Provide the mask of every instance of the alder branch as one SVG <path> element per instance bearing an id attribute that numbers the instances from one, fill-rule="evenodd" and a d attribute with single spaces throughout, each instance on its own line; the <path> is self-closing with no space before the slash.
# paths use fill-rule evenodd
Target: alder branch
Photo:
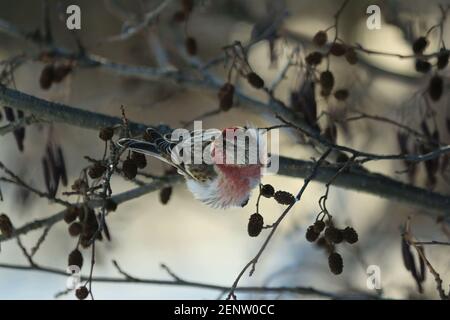
<path id="1" fill-rule="evenodd" d="M 288 293 L 310 295 L 333 299 L 340 299 L 360 297 L 362 299 L 381 299 L 377 296 L 362 292 L 354 293 L 334 293 L 309 287 L 295 286 L 290 287 L 284 286 L 277 287 L 265 286 L 242 286 L 236 289 L 237 292 L 272 293 Z M 190 287 L 201 289 L 213 290 L 223 292 L 230 288 L 220 285 L 186 280 L 180 279 L 166 280 L 142 278 L 138 278 L 122 271 L 123 278 L 109 277 L 92 277 L 91 282 L 123 284 L 139 284 L 156 285 Z M 60 276 L 69 277 L 68 273 L 60 269 L 36 265 L 32 266 L 0 263 L 0 268 L 22 271 L 36 271 Z M 88 280 L 88 276 L 80 276 L 82 281 Z"/>
<path id="2" fill-rule="evenodd" d="M 424 154 L 419 155 L 407 154 L 377 154 L 360 151 L 352 148 L 336 144 L 331 142 L 323 137 L 319 134 L 306 131 L 292 123 L 289 122 L 281 117 L 282 116 L 277 115 L 277 118 L 281 120 L 284 123 L 298 130 L 307 136 L 317 141 L 321 144 L 332 149 L 350 153 L 356 158 L 362 158 L 354 162 L 362 163 L 375 160 L 405 160 L 409 162 L 421 162 L 437 158 L 446 153 L 450 153 L 450 146 L 448 145 L 443 146 L 431 152 Z"/>
<path id="3" fill-rule="evenodd" d="M 111 198 L 115 203 L 120 204 L 139 197 L 167 186 L 175 184 L 182 181 L 182 177 L 178 175 L 171 175 L 145 185 L 116 195 Z M 66 209 L 54 214 L 46 218 L 34 220 L 14 230 L 10 238 L 0 234 L 0 242 L 2 242 L 16 237 L 20 235 L 25 234 L 31 231 L 50 226 L 63 220 L 66 210 Z M 88 202 L 88 206 L 92 208 L 103 207 L 103 200 L 92 200 Z"/>
<path id="4" fill-rule="evenodd" d="M 340 175 L 334 185 L 359 191 L 363 191 L 389 199 L 411 204 L 429 210 L 435 210 L 445 212 L 447 216 L 450 208 L 450 198 L 441 194 L 400 182 L 386 176 L 369 172 L 361 169 L 353 169 Z M 0 87 L 0 102 L 13 108 L 29 112 L 47 120 L 65 123 L 85 128 L 94 129 L 116 125 L 122 123 L 120 118 L 101 114 L 48 101 L 5 87 Z M 306 178 L 311 162 L 284 157 L 280 157 L 280 167 L 279 174 L 293 177 Z M 337 169 L 332 167 L 321 167 L 315 180 L 325 182 L 335 174 Z M 144 124 L 129 121 L 129 128 L 135 133 L 144 131 L 148 126 Z M 405 158 L 398 155 L 398 159 Z"/>
<path id="5" fill-rule="evenodd" d="M 164 0 L 153 10 L 149 12 L 144 15 L 144 19 L 136 25 L 129 28 L 124 31 L 124 32 L 114 36 L 108 37 L 106 41 L 110 41 L 111 42 L 116 41 L 120 41 L 128 39 L 134 35 L 138 33 L 148 26 L 157 19 L 162 12 L 170 3 L 175 0 Z"/>
<path id="6" fill-rule="evenodd" d="M 190 58 L 191 67 L 200 72 L 201 77 L 192 75 L 174 68 L 156 68 L 141 66 L 135 66 L 117 63 L 105 58 L 78 52 L 72 52 L 64 48 L 51 46 L 46 46 L 44 51 L 51 56 L 68 59 L 77 62 L 77 66 L 88 68 L 98 68 L 107 72 L 120 76 L 131 77 L 143 80 L 158 81 L 167 81 L 193 88 L 212 90 L 216 92 L 223 86 L 223 81 L 212 75 L 203 68 L 203 64 L 197 58 Z M 277 100 L 270 97 L 268 104 L 243 93 L 241 90 L 235 90 L 235 96 L 239 101 L 238 105 L 243 107 L 249 111 L 259 115 L 263 112 L 270 114 L 276 113 L 291 121 L 304 130 L 313 133 L 317 131 L 307 124 L 305 120 Z M 42 43 L 33 41 L 26 33 L 13 26 L 9 23 L 0 19 L 0 31 L 20 39 L 26 40 L 38 45 L 42 53 Z M 251 43 L 259 42 L 264 37 L 255 40 Z"/>
<path id="7" fill-rule="evenodd" d="M 296 196 L 296 201 L 291 204 L 287 207 L 276 221 L 270 226 L 271 230 L 257 253 L 243 268 L 238 275 L 230 289 L 227 299 L 235 298 L 235 292 L 240 280 L 246 271 L 251 267 L 249 274 L 251 277 L 256 268 L 256 265 L 276 231 L 278 227 L 297 202 L 300 202 L 303 194 L 309 184 L 317 173 L 318 169 L 321 164 L 331 152 L 331 149 L 328 149 L 320 158 L 314 165 L 305 180 L 302 186 Z"/>

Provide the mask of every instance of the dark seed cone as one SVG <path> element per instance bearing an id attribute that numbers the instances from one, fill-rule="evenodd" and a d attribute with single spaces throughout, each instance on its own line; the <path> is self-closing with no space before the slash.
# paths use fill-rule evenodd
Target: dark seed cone
<path id="1" fill-rule="evenodd" d="M 82 286 L 78 288 L 77 288 L 75 292 L 76 297 L 80 300 L 83 300 L 87 298 L 89 294 L 89 291 L 87 287 L 83 286 Z"/>
<path id="2" fill-rule="evenodd" d="M 280 204 L 285 205 L 290 205 L 294 203 L 295 203 L 295 198 L 291 193 L 284 191 L 277 191 L 274 195 L 275 200 Z"/>
<path id="3" fill-rule="evenodd" d="M 71 207 L 67 209 L 64 215 L 64 221 L 69 224 L 70 223 L 71 223 L 79 216 L 80 210 L 78 207 Z"/>
<path id="4" fill-rule="evenodd" d="M 422 36 L 415 40 L 412 47 L 413 51 L 415 54 L 419 54 L 423 53 L 423 52 L 428 45 L 429 42 L 428 41 L 425 37 Z"/>
<path id="5" fill-rule="evenodd" d="M 306 56 L 305 60 L 307 64 L 313 66 L 317 65 L 321 63 L 323 56 L 321 52 L 315 51 Z"/>
<path id="6" fill-rule="evenodd" d="M 139 169 L 143 169 L 146 167 L 147 163 L 145 155 L 141 153 L 133 152 L 132 151 L 131 157 L 136 163 L 136 164 Z"/>
<path id="7" fill-rule="evenodd" d="M 358 235 L 356 231 L 351 227 L 346 227 L 343 231 L 343 236 L 344 240 L 350 244 L 353 244 L 357 242 L 358 240 Z"/>
<path id="8" fill-rule="evenodd" d="M 270 198 L 274 196 L 275 191 L 273 186 L 269 184 L 266 184 L 262 186 L 261 191 L 261 195 L 267 198 Z"/>
<path id="9" fill-rule="evenodd" d="M 325 229 L 325 234 L 324 232 L 325 237 L 330 243 L 334 243 L 337 244 L 342 242 L 343 240 L 343 236 L 342 231 L 334 227 L 330 226 Z"/>
<path id="10" fill-rule="evenodd" d="M 346 52 L 345 54 L 345 58 L 347 62 L 351 65 L 353 65 L 357 63 L 358 61 L 358 56 L 356 52 L 353 48 L 349 48 Z"/>
<path id="11" fill-rule="evenodd" d="M 313 226 L 316 233 L 320 233 L 324 230 L 325 226 L 325 222 L 321 220 L 319 220 L 315 222 Z"/>
<path id="12" fill-rule="evenodd" d="M 424 73 L 428 73 L 431 69 L 431 64 L 427 61 L 421 59 L 417 59 L 415 64 L 415 68 L 417 72 Z"/>
<path id="13" fill-rule="evenodd" d="M 1 234 L 8 238 L 11 237 L 14 229 L 10 219 L 9 218 L 6 214 L 2 213 L 1 215 L 0 213 L 0 228 Z"/>
<path id="14" fill-rule="evenodd" d="M 321 233 L 316 232 L 314 226 L 312 225 L 307 228 L 306 235 L 305 234 L 307 241 L 311 242 L 315 242 Z"/>
<path id="15" fill-rule="evenodd" d="M 263 218 L 259 213 L 255 213 L 250 216 L 250 217 L 248 225 L 248 233 L 250 237 L 254 237 L 258 236 L 261 232 L 263 228 L 264 222 Z"/>
<path id="16" fill-rule="evenodd" d="M 322 87 L 323 90 L 329 92 L 331 91 L 334 85 L 335 80 L 334 79 L 333 73 L 331 71 L 327 70 L 327 71 L 322 72 L 320 76 L 320 83 Z"/>
<path id="17" fill-rule="evenodd" d="M 343 260 L 340 254 L 335 252 L 334 252 L 330 254 L 328 258 L 328 262 L 330 270 L 332 273 L 337 275 L 342 273 L 343 269 Z"/>
<path id="18" fill-rule="evenodd" d="M 78 249 L 75 249 L 69 254 L 68 259 L 68 266 L 78 266 L 81 270 L 83 263 L 83 257 L 81 253 Z"/>
<path id="19" fill-rule="evenodd" d="M 316 46 L 320 47 L 326 44 L 328 39 L 327 34 L 326 32 L 321 30 L 316 33 L 313 38 L 313 42 Z"/>
<path id="20" fill-rule="evenodd" d="M 88 169 L 88 174 L 91 179 L 97 179 L 101 177 L 102 177 L 106 170 L 106 167 L 103 165 L 99 163 L 96 163 Z"/>
<path id="21" fill-rule="evenodd" d="M 449 61 L 450 53 L 445 50 L 446 49 L 441 49 L 439 55 L 438 54 L 437 67 L 440 71 L 441 70 L 447 67 Z"/>
<path id="22" fill-rule="evenodd" d="M 169 201 L 171 197 L 172 191 L 172 187 L 167 187 L 162 189 L 161 190 L 159 194 L 160 200 L 160 201 L 163 205 L 167 204 Z"/>
<path id="23" fill-rule="evenodd" d="M 75 222 L 69 225 L 68 231 L 71 237 L 76 237 L 80 235 L 82 231 L 82 226 L 79 222 Z"/>
<path id="24" fill-rule="evenodd" d="M 333 44 L 330 49 L 330 53 L 335 56 L 343 56 L 345 53 L 346 55 L 347 50 L 346 46 L 340 43 L 333 43 Z"/>
<path id="25" fill-rule="evenodd" d="M 228 111 L 233 105 L 234 86 L 230 83 L 225 83 L 220 89 L 218 93 L 219 102 L 219 106 L 222 111 Z"/>
<path id="26" fill-rule="evenodd" d="M 122 169 L 122 170 L 125 176 L 130 180 L 135 178 L 137 174 L 137 170 L 138 168 L 135 160 L 131 159 L 127 159 L 123 162 Z"/>
<path id="27" fill-rule="evenodd" d="M 349 94 L 348 90 L 346 89 L 342 89 L 335 91 L 334 96 L 337 100 L 342 101 L 346 100 L 348 98 Z"/>
<path id="28" fill-rule="evenodd" d="M 436 75 L 431 78 L 428 89 L 428 92 L 430 97 L 433 101 L 437 101 L 441 98 L 443 91 L 443 80 L 440 76 Z"/>
<path id="29" fill-rule="evenodd" d="M 251 73 L 247 74 L 247 79 L 248 81 L 254 88 L 259 89 L 263 88 L 264 86 L 264 80 L 258 75 L 254 72 L 249 72 Z"/>
<path id="30" fill-rule="evenodd" d="M 111 140 L 114 134 L 114 129 L 111 127 L 104 127 L 106 128 L 102 128 L 99 133 L 99 138 L 104 141 L 106 141 Z"/>
<path id="31" fill-rule="evenodd" d="M 47 65 L 46 65 L 42 71 L 40 77 L 39 82 L 42 89 L 46 90 L 50 88 L 54 80 L 54 66 L 51 64 Z"/>
<path id="32" fill-rule="evenodd" d="M 188 37 L 187 39 L 186 37 L 185 43 L 186 51 L 187 51 L 189 55 L 196 55 L 197 53 L 197 44 L 196 40 L 192 37 Z"/>

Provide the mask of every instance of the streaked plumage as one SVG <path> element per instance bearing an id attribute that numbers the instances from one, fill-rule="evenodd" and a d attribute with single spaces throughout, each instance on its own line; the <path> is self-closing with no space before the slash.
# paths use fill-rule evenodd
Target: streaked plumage
<path id="1" fill-rule="evenodd" d="M 186 179 L 188 188 L 193 194 L 195 198 L 214 208 L 226 208 L 236 206 L 242 206 L 246 204 L 249 198 L 252 189 L 259 185 L 261 176 L 261 164 L 232 164 L 220 163 L 220 158 L 226 156 L 227 152 L 234 151 L 241 146 L 231 145 L 232 150 L 227 147 L 221 154 L 218 150 L 222 150 L 217 145 L 217 141 L 213 139 L 205 131 L 195 131 L 191 133 L 191 141 L 182 141 L 180 144 L 169 139 L 169 136 L 163 136 L 156 130 L 149 128 L 146 133 L 147 141 L 128 138 L 120 139 L 117 143 L 119 146 L 128 148 L 133 151 L 141 153 L 155 157 L 169 164 L 177 169 Z M 198 164 L 186 163 L 177 152 L 172 152 L 179 147 L 189 145 L 192 154 L 200 152 L 210 156 L 212 163 L 204 162 Z M 202 144 L 196 144 L 191 142 L 197 135 L 201 135 L 202 140 Z M 256 129 L 252 134 L 258 143 L 261 143 Z M 236 130 L 237 128 L 224 129 L 222 133 L 225 138 L 225 130 Z M 247 151 L 245 154 L 247 160 Z"/>

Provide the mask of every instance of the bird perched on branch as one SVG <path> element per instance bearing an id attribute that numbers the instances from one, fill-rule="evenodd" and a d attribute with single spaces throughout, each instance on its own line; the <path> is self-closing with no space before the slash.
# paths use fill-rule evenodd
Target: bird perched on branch
<path id="1" fill-rule="evenodd" d="M 258 129 L 254 128 L 233 127 L 222 130 L 196 130 L 188 133 L 188 135 L 174 131 L 164 136 L 152 128 L 148 128 L 142 139 L 124 138 L 118 140 L 117 144 L 133 151 L 154 157 L 174 167 L 185 177 L 188 189 L 192 192 L 195 198 L 214 208 L 226 208 L 246 205 L 253 189 L 260 184 L 262 169 L 264 165 L 266 143 Z"/>

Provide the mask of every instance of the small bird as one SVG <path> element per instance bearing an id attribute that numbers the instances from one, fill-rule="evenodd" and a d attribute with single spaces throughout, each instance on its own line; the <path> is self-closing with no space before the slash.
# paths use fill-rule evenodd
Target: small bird
<path id="1" fill-rule="evenodd" d="M 188 188 L 196 199 L 214 208 L 242 207 L 246 205 L 253 189 L 260 184 L 262 171 L 264 165 L 260 155 L 265 148 L 265 141 L 257 128 L 233 127 L 219 131 L 201 130 L 193 131 L 189 134 L 189 138 L 179 141 L 171 134 L 163 135 L 153 128 L 148 128 L 143 140 L 128 138 L 119 139 L 117 143 L 120 147 L 124 147 L 136 152 L 155 157 L 176 168 L 180 174 L 185 177 Z M 201 156 L 201 162 L 191 160 L 196 156 Z M 244 134 L 244 143 L 238 138 L 240 134 Z"/>

